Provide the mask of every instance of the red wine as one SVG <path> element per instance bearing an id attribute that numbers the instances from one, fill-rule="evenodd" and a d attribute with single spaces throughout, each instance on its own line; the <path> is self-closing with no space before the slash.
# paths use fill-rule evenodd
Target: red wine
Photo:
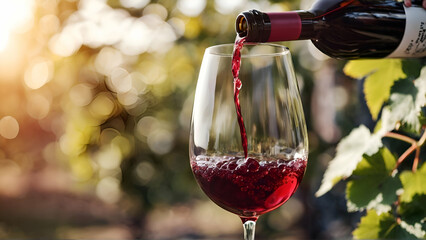
<path id="1" fill-rule="evenodd" d="M 241 111 L 241 108 L 239 98 L 239 94 L 242 87 L 242 83 L 240 79 L 239 78 L 239 74 L 241 63 L 241 50 L 243 47 L 245 40 L 245 38 L 239 38 L 237 37 L 236 41 L 235 41 L 232 60 L 232 70 L 234 85 L 234 101 L 236 109 L 237 114 L 237 118 L 240 130 L 241 140 L 244 152 L 244 155 L 246 159 L 247 157 L 247 136 L 243 118 Z"/>
<path id="2" fill-rule="evenodd" d="M 296 190 L 302 180 L 306 166 L 307 161 L 304 157 L 285 160 L 281 159 L 260 161 L 252 158 L 216 157 L 197 156 L 191 159 L 191 166 L 198 183 L 204 192 L 217 204 L 223 208 L 238 215 L 243 219 L 255 219 L 260 215 L 275 209 L 280 206 L 290 198 Z"/>
<path id="3" fill-rule="evenodd" d="M 297 11 L 273 13 L 265 13 L 255 10 L 241 13 L 236 20 L 236 31 L 240 37 L 246 37 L 248 42 L 267 42 L 311 39 L 315 46 L 324 53 L 332 57 L 346 59 L 369 58 L 398 57 L 426 57 L 426 11 L 417 2 L 413 2 L 413 7 L 405 7 L 402 2 L 398 2 L 394 0 L 318 0 L 309 11 Z"/>

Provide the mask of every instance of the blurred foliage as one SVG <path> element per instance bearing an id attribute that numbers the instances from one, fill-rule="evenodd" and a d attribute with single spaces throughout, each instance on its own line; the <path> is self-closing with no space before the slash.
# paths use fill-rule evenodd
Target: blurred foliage
<path id="1" fill-rule="evenodd" d="M 164 239 L 214 237 L 222 238 L 241 237 L 241 224 L 237 218 L 214 205 L 201 193 L 190 171 L 188 155 L 188 137 L 193 97 L 198 71 L 205 48 L 212 45 L 233 42 L 235 38 L 234 17 L 241 11 L 254 8 L 266 11 L 283 11 L 309 7 L 310 1 L 192 0 L 15 0 L 3 2 L 0 14 L 0 238 L 23 238 Z M 361 91 L 357 91 L 357 82 L 346 77 L 341 70 L 344 63 L 324 57 L 307 41 L 286 43 L 291 49 L 303 100 L 309 130 L 310 150 L 309 164 L 306 176 L 296 195 L 281 208 L 260 218 L 257 231 L 259 238 L 295 237 L 300 238 L 346 238 L 359 220 L 359 215 L 347 214 L 344 198 L 344 189 L 339 187 L 321 198 L 315 198 L 313 193 L 318 188 L 323 171 L 334 152 L 335 144 L 355 126 L 364 123 L 369 127 L 374 125 L 363 101 L 359 102 Z"/>

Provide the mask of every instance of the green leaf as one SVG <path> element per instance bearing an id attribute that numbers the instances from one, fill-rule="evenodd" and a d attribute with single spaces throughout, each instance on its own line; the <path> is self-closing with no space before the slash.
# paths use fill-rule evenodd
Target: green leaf
<path id="1" fill-rule="evenodd" d="M 426 125 L 426 108 L 425 111 L 422 111 L 421 114 L 420 118 L 419 116 L 419 121 L 421 125 Z"/>
<path id="2" fill-rule="evenodd" d="M 426 164 L 423 164 L 421 168 L 417 171 L 413 173 L 413 172 L 409 171 L 405 171 L 400 174 L 400 179 L 404 190 L 400 197 L 400 201 L 403 202 L 410 202 L 415 195 L 425 195 L 426 193 Z"/>
<path id="3" fill-rule="evenodd" d="M 424 111 L 426 107 L 426 67 L 423 67 L 420 74 L 419 78 L 418 78 L 414 81 L 414 85 L 416 86 L 418 90 L 418 95 L 417 93 L 415 104 L 415 108 L 419 111 L 421 115 L 419 118 L 420 119 L 425 118 L 425 111 Z"/>
<path id="4" fill-rule="evenodd" d="M 369 129 L 362 125 L 355 129 L 347 136 L 341 140 L 337 147 L 337 152 L 335 158 L 329 162 L 327 169 L 324 174 L 320 188 L 316 193 L 316 196 L 321 196 L 327 192 L 339 181 L 343 178 L 349 177 L 356 168 L 359 162 L 361 161 L 364 154 L 371 155 L 377 152 L 382 145 L 381 139 L 381 135 L 371 135 Z"/>
<path id="5" fill-rule="evenodd" d="M 401 225 L 397 223 L 397 221 L 394 216 L 389 213 L 383 213 L 379 215 L 375 210 L 368 210 L 366 216 L 362 217 L 357 229 L 353 233 L 354 238 L 359 239 L 417 239 L 417 237 L 411 234 L 401 227 Z"/>
<path id="6" fill-rule="evenodd" d="M 401 202 L 399 207 L 398 212 L 402 219 L 401 226 L 403 228 L 408 232 L 414 235 L 418 238 L 424 238 L 426 234 L 426 195 L 422 194 L 423 195 L 415 194 L 412 198 L 410 202 Z"/>
<path id="7" fill-rule="evenodd" d="M 366 99 L 366 101 L 373 119 L 377 119 L 379 113 L 382 107 L 383 103 L 389 99 L 391 88 L 395 81 L 401 79 L 406 78 L 406 74 L 402 71 L 402 63 L 400 59 L 382 59 L 378 60 L 362 60 L 350 61 L 344 68 L 345 74 L 351 77 L 359 79 L 365 77 L 364 88 L 364 92 Z"/>
<path id="8" fill-rule="evenodd" d="M 421 70 L 424 64 L 423 65 L 422 60 L 418 59 L 403 59 L 402 62 L 402 69 L 409 79 L 413 80 L 419 77 Z"/>
<path id="9" fill-rule="evenodd" d="M 363 176 L 385 176 L 389 175 L 395 166 L 396 160 L 393 154 L 386 148 L 381 148 L 377 153 L 371 156 L 365 156 L 362 162 L 359 163 L 357 167 L 353 173 L 354 175 Z"/>
<path id="10" fill-rule="evenodd" d="M 390 109 L 395 118 L 401 121 L 403 129 L 406 131 L 414 133 L 420 133 L 422 124 L 421 126 L 422 109 L 420 109 L 426 105 L 426 66 L 422 71 L 420 76 L 416 80 L 412 81 L 408 79 L 397 81 L 392 88 L 392 93 L 390 97 Z"/>
<path id="11" fill-rule="evenodd" d="M 363 160 L 358 165 L 352 175 L 354 180 L 349 181 L 347 185 L 346 192 L 347 203 L 348 211 L 360 211 L 366 209 L 374 209 L 379 213 L 391 211 L 391 204 L 397 200 L 397 190 L 401 188 L 401 185 L 398 178 L 393 177 L 391 173 L 396 163 L 396 159 L 387 148 L 381 148 L 379 152 L 371 156 L 364 156 Z"/>
<path id="12" fill-rule="evenodd" d="M 390 104 L 389 106 L 392 113 L 403 125 L 405 130 L 412 132 L 418 132 L 421 127 L 418 117 L 419 111 L 415 109 L 415 102 L 418 91 L 413 82 L 407 79 L 407 80 L 398 81 L 393 88 L 396 89 L 390 96 Z"/>

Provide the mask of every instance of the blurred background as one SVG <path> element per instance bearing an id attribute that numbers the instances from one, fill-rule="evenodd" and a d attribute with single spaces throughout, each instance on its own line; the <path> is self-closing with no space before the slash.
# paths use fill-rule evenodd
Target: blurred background
<path id="1" fill-rule="evenodd" d="M 189 124 L 198 72 L 205 48 L 214 44 L 230 43 L 235 40 L 234 19 L 240 11 L 255 8 L 264 11 L 279 11 L 308 9 L 312 2 L 308 0 L 269 1 L 265 0 L 157 0 L 15 0 L 1 1 L 0 10 L 0 238 L 105 239 L 242 239 L 242 227 L 239 218 L 214 205 L 199 189 L 190 170 L 188 155 Z M 291 49 L 303 100 L 309 130 L 310 152 L 307 174 L 295 195 L 282 207 L 261 217 L 258 222 L 257 239 L 336 239 L 349 238 L 360 216 L 347 213 L 344 196 L 344 185 L 337 185 L 334 190 L 319 199 L 314 196 L 328 162 L 333 157 L 337 141 L 360 123 L 368 124 L 369 116 L 359 99 L 359 83 L 344 76 L 341 70 L 345 62 L 330 59 L 318 52 L 309 41 L 283 43 Z"/>

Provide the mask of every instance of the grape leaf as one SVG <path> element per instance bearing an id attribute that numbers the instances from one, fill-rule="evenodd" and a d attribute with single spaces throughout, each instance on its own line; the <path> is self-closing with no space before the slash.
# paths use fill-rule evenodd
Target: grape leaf
<path id="1" fill-rule="evenodd" d="M 404 72 L 410 80 L 413 80 L 419 77 L 423 64 L 421 59 L 410 58 L 408 59 L 403 59 L 402 62 L 402 68 Z"/>
<path id="2" fill-rule="evenodd" d="M 399 207 L 398 212 L 402 219 L 401 226 L 403 228 L 408 232 L 414 235 L 418 238 L 424 238 L 426 234 L 426 195 L 424 194 L 418 195 L 420 194 L 415 194 L 412 198 L 410 202 L 401 202 Z"/>
<path id="3" fill-rule="evenodd" d="M 381 116 L 380 120 L 377 123 L 374 130 L 374 134 L 379 135 L 383 137 L 387 132 L 394 130 L 396 125 L 399 120 L 396 115 L 392 113 L 389 106 L 384 106 L 386 107 L 383 107 Z"/>
<path id="4" fill-rule="evenodd" d="M 409 171 L 405 171 L 400 174 L 400 179 L 404 190 L 400 197 L 400 201 L 403 202 L 410 202 L 415 195 L 425 195 L 426 193 L 426 164 L 423 164 L 421 168 L 417 171 L 413 173 L 413 172 Z"/>
<path id="5" fill-rule="evenodd" d="M 420 75 L 414 82 L 414 84 L 417 88 L 419 92 L 418 92 L 415 103 L 415 108 L 418 109 L 423 118 L 425 117 L 426 99 L 426 67 L 423 67 Z"/>
<path id="6" fill-rule="evenodd" d="M 415 108 L 415 101 L 418 91 L 413 82 L 409 80 L 402 80 L 395 83 L 394 88 L 397 89 L 390 97 L 390 104 L 389 106 L 393 115 L 399 120 L 400 120 L 406 131 L 413 132 L 417 132 L 421 126 L 418 117 L 418 112 Z"/>
<path id="7" fill-rule="evenodd" d="M 317 197 L 322 195 L 329 191 L 335 184 L 343 178 L 349 177 L 356 168 L 359 162 L 361 161 L 364 154 L 371 155 L 377 152 L 382 145 L 381 136 L 376 134 L 372 135 L 367 127 L 362 125 L 355 129 L 347 136 L 341 140 L 337 147 L 337 152 L 335 158 L 331 160 L 324 174 L 320 188 L 315 194 Z"/>
<path id="8" fill-rule="evenodd" d="M 368 210 L 366 216 L 362 217 L 360 223 L 357 228 L 353 232 L 354 238 L 359 239 L 413 239 L 417 239 L 417 237 L 411 234 L 401 227 L 401 225 L 397 223 L 397 221 L 394 216 L 389 213 L 383 213 L 379 215 L 375 210 Z"/>
<path id="9" fill-rule="evenodd" d="M 364 92 L 367 104 L 373 119 L 376 120 L 379 114 L 383 104 L 385 102 L 389 99 L 391 88 L 395 81 L 407 77 L 402 68 L 402 63 L 400 59 L 382 59 L 378 60 L 359 60 L 351 61 L 344 66 L 344 73 L 350 77 L 359 79 L 365 77 L 364 88 Z"/>
<path id="10" fill-rule="evenodd" d="M 422 126 L 420 120 L 422 113 L 422 109 L 420 109 L 426 105 L 426 66 L 421 72 L 421 74 L 416 80 L 412 81 L 408 79 L 397 81 L 392 88 L 392 93 L 390 97 L 390 104 L 389 106 L 392 113 L 402 124 L 404 130 L 409 132 L 416 133 L 420 132 Z"/>
<path id="11" fill-rule="evenodd" d="M 348 211 L 360 211 L 366 209 L 374 209 L 379 213 L 391 211 L 391 204 L 397 200 L 397 190 L 401 188 L 401 185 L 398 178 L 392 176 L 391 173 L 396 163 L 396 159 L 387 148 L 381 148 L 376 154 L 369 156 L 364 155 L 363 160 L 359 163 L 357 167 L 353 172 L 353 179 L 347 183 L 346 194 Z"/>

